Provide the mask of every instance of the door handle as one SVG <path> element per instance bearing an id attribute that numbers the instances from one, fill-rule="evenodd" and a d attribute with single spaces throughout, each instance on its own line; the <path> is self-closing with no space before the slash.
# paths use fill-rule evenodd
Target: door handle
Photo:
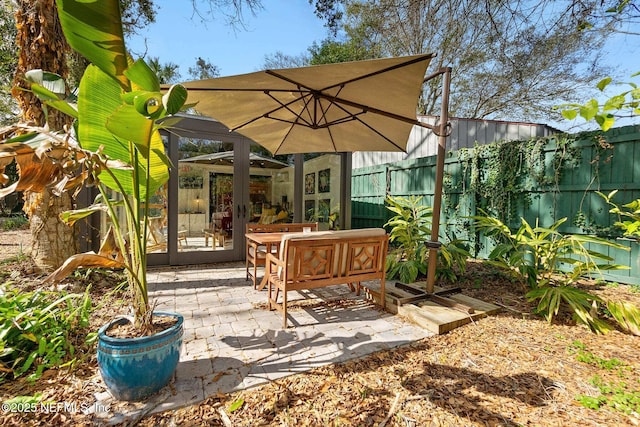
<path id="1" fill-rule="evenodd" d="M 246 205 L 243 205 L 243 218 L 246 218 L 247 210 L 247 209 Z"/>
<path id="2" fill-rule="evenodd" d="M 240 218 L 241 214 L 241 209 L 240 205 L 237 205 L 237 218 Z"/>

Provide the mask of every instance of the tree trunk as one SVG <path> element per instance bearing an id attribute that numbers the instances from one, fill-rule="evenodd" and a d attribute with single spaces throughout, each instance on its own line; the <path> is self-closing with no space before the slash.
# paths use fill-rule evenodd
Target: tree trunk
<path id="1" fill-rule="evenodd" d="M 26 87 L 24 76 L 27 71 L 34 69 L 40 69 L 58 74 L 63 78 L 67 78 L 68 70 L 66 62 L 66 55 L 70 50 L 62 31 L 57 12 L 55 0 L 19 0 L 15 15 L 17 31 L 17 45 L 19 49 L 19 58 L 14 81 L 15 87 L 12 93 L 20 106 L 23 121 L 41 126 L 47 123 L 51 130 L 61 130 L 72 122 L 70 118 L 52 109 L 46 115 L 39 100 L 30 93 L 17 88 Z M 32 238 L 32 257 L 38 269 L 49 271 L 60 266 L 65 259 L 77 252 L 78 245 L 75 228 L 69 227 L 58 218 L 60 213 L 71 208 L 73 204 L 70 195 L 66 194 L 59 198 L 47 191 L 42 194 L 32 193 L 25 194 L 25 211 L 29 215 Z"/>
<path id="2" fill-rule="evenodd" d="M 58 267 L 69 257 L 77 253 L 77 239 L 73 229 L 59 219 L 59 213 L 73 208 L 73 202 L 69 193 L 63 193 L 61 197 L 53 196 L 49 191 L 41 193 L 30 192 L 25 195 L 26 202 L 25 206 L 29 207 L 30 228 L 32 235 L 31 258 L 39 269 L 45 271 L 50 271 Z"/>

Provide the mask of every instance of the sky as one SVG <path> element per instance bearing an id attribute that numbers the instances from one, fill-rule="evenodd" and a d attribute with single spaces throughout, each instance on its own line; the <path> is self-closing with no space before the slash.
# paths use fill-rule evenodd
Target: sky
<path id="1" fill-rule="evenodd" d="M 235 29 L 226 24 L 224 17 L 219 14 L 205 23 L 193 13 L 191 2 L 184 0 L 155 0 L 158 7 L 156 22 L 127 40 L 127 46 L 137 58 L 146 52 L 146 56 L 158 57 L 161 63 L 171 62 L 180 65 L 181 81 L 189 80 L 188 68 L 195 65 L 197 57 L 201 57 L 218 67 L 221 76 L 249 73 L 262 69 L 266 56 L 280 51 L 289 55 L 296 56 L 307 52 L 307 48 L 315 42 L 319 43 L 329 35 L 322 21 L 314 15 L 313 6 L 306 0 L 263 0 L 264 9 L 257 12 L 256 16 L 245 13 L 245 28 Z M 603 60 L 607 64 L 619 70 L 622 82 L 632 81 L 628 76 L 640 70 L 640 36 L 616 35 L 608 42 Z M 570 123 L 549 123 L 554 127 L 569 131 L 577 126 L 581 130 L 586 129 L 581 118 Z M 628 87 L 611 85 L 608 96 L 618 93 Z M 632 120 L 620 120 L 615 126 L 640 122 L 640 117 Z M 640 85 L 640 76 L 632 80 Z M 635 27 L 626 30 L 640 32 Z"/>
<path id="2" fill-rule="evenodd" d="M 155 23 L 137 35 L 127 40 L 127 47 L 135 53 L 140 54 L 145 52 L 145 36 L 148 56 L 159 57 L 161 63 L 172 62 L 179 65 L 183 80 L 189 79 L 188 68 L 195 65 L 197 57 L 201 57 L 219 68 L 221 76 L 249 73 L 262 69 L 265 57 L 278 51 L 294 56 L 306 52 L 309 46 L 326 38 L 328 33 L 321 20 L 316 17 L 312 6 L 305 0 L 267 0 L 263 2 L 265 9 L 258 11 L 255 17 L 247 12 L 245 16 L 245 28 L 235 30 L 225 23 L 224 17 L 218 16 L 215 21 L 202 22 L 197 16 L 193 17 L 191 3 L 185 0 L 158 0 L 154 3 L 160 6 Z"/>

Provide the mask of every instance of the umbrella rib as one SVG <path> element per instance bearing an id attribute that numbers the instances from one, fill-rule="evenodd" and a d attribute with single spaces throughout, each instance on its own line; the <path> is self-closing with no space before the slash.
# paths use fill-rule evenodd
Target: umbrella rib
<path id="1" fill-rule="evenodd" d="M 431 60 L 433 57 L 432 53 L 427 55 L 420 56 L 411 60 L 397 64 L 357 77 L 335 84 L 322 89 L 321 91 L 325 91 L 332 88 L 339 86 L 348 84 L 371 77 L 391 71 L 420 62 L 427 60 Z"/>
<path id="2" fill-rule="evenodd" d="M 419 56 L 410 60 L 368 73 L 364 75 L 352 78 L 332 85 L 324 88 L 319 91 L 320 93 L 329 89 L 339 86 L 344 85 L 391 71 L 420 62 L 433 59 L 433 54 Z M 310 87 L 276 72 L 273 70 L 265 70 L 266 73 L 280 79 L 296 85 L 299 87 L 303 87 L 309 90 L 313 91 L 314 89 Z"/>
<path id="3" fill-rule="evenodd" d="M 253 118 L 241 124 L 230 129 L 230 131 L 235 131 L 248 125 L 262 118 L 269 118 L 274 119 L 269 115 L 284 108 L 291 112 L 295 114 L 288 106 L 308 96 L 308 94 L 303 91 L 299 91 L 301 95 L 293 100 L 287 103 L 283 103 L 279 100 L 270 94 L 271 90 L 261 90 L 263 92 L 277 102 L 280 106 L 273 109 L 259 116 Z M 288 92 L 289 93 L 293 92 L 290 89 Z"/>
<path id="4" fill-rule="evenodd" d="M 317 106 L 314 110 L 314 112 L 318 112 L 318 108 L 322 113 L 321 118 L 327 126 L 338 124 L 345 122 L 348 118 L 353 118 L 356 114 L 350 112 L 341 106 L 336 104 L 332 100 L 326 108 L 323 108 L 322 104 L 318 98 L 327 98 L 320 92 L 313 92 L 315 105 L 319 105 L 319 109 Z M 349 116 L 347 117 L 330 122 L 327 119 L 327 114 L 333 105 L 345 112 Z M 343 84 L 334 96 L 337 97 L 341 93 L 345 86 Z M 316 126 L 320 127 L 316 116 L 318 115 L 314 114 L 314 119 Z"/>
<path id="5" fill-rule="evenodd" d="M 302 100 L 304 103 L 303 111 L 309 111 L 308 107 L 310 100 L 311 95 L 310 93 L 299 90 L 300 96 L 294 100 L 291 101 L 285 104 L 273 96 L 268 92 L 264 92 L 276 102 L 282 106 L 275 109 L 263 115 L 263 117 L 281 121 L 293 123 L 297 123 L 299 119 L 303 121 L 306 125 L 311 127 L 313 123 L 306 120 L 301 116 L 302 112 L 299 114 L 292 110 L 289 106 L 294 103 Z M 283 108 L 290 112 L 297 119 L 293 122 L 282 119 L 278 119 L 270 116 L 270 114 L 274 112 L 282 109 Z M 311 113 L 308 114 L 311 116 Z"/>
<path id="6" fill-rule="evenodd" d="M 342 86 L 355 81 L 378 74 L 385 71 L 389 71 L 395 69 L 418 62 L 422 60 L 431 59 L 431 54 L 423 57 L 415 58 L 411 61 L 409 61 L 375 72 L 334 85 L 328 87 L 322 90 L 315 90 L 301 83 L 287 77 L 279 74 L 272 70 L 266 70 L 265 72 L 278 78 L 306 89 L 316 97 L 323 98 L 335 103 L 336 102 L 361 109 L 365 111 L 384 116 L 409 123 L 416 124 L 421 123 L 416 119 L 409 118 L 362 104 L 340 98 L 334 95 L 327 95 L 322 91 L 338 86 Z"/>
<path id="7" fill-rule="evenodd" d="M 305 122 L 307 127 L 313 125 L 310 124 L 301 117 L 302 112 L 299 114 L 294 113 L 291 109 L 287 108 L 295 117 L 295 121 L 288 121 L 283 119 L 275 118 L 270 118 L 273 120 L 277 120 L 292 124 L 287 131 L 286 135 L 282 139 L 282 140 L 274 152 L 274 154 L 277 154 L 279 150 L 283 145 L 286 140 L 293 130 L 295 126 L 299 124 L 297 120 L 301 120 Z M 304 103 L 304 107 L 303 110 L 308 112 L 311 117 L 311 113 L 308 108 L 309 103 L 311 99 L 315 99 L 315 97 L 302 96 L 302 97 L 297 99 L 302 99 Z M 275 97 L 274 100 L 279 101 Z M 300 86 L 297 87 L 300 89 Z"/>
<path id="8" fill-rule="evenodd" d="M 330 127 L 327 127 L 327 129 L 331 143 L 332 147 L 333 147 L 333 151 L 336 152 L 338 151 L 336 146 L 334 138 L 332 134 L 331 129 Z"/>
<path id="9" fill-rule="evenodd" d="M 415 124 L 421 124 L 416 118 L 410 118 L 387 111 L 378 109 L 374 107 L 340 98 L 333 96 L 327 95 L 323 93 L 318 93 L 318 97 L 319 96 L 332 102 L 337 105 L 342 104 L 352 107 L 359 108 L 363 110 L 363 112 L 369 112 L 387 117 L 408 123 Z M 355 114 L 351 113 L 355 119 Z M 348 112 L 348 110 L 344 109 L 343 110 Z"/>
<path id="10" fill-rule="evenodd" d="M 354 117 L 354 119 L 365 126 L 385 140 L 397 148 L 401 151 L 406 153 L 405 149 L 401 147 L 386 136 L 365 122 L 356 117 Z"/>

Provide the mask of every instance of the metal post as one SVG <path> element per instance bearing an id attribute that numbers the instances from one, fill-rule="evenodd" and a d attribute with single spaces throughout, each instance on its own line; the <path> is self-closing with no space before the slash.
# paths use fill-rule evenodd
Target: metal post
<path id="1" fill-rule="evenodd" d="M 441 205 L 445 156 L 446 148 L 446 139 L 448 135 L 449 118 L 448 109 L 451 71 L 451 67 L 447 67 L 442 70 L 443 76 L 443 86 L 440 121 L 439 128 L 437 133 L 439 137 L 438 142 L 436 170 L 436 180 L 433 204 L 433 210 L 431 236 L 431 240 L 427 245 L 429 249 L 429 254 L 426 291 L 430 294 L 434 292 L 435 275 L 437 263 L 438 250 L 440 246 L 439 239 L 439 228 Z"/>

